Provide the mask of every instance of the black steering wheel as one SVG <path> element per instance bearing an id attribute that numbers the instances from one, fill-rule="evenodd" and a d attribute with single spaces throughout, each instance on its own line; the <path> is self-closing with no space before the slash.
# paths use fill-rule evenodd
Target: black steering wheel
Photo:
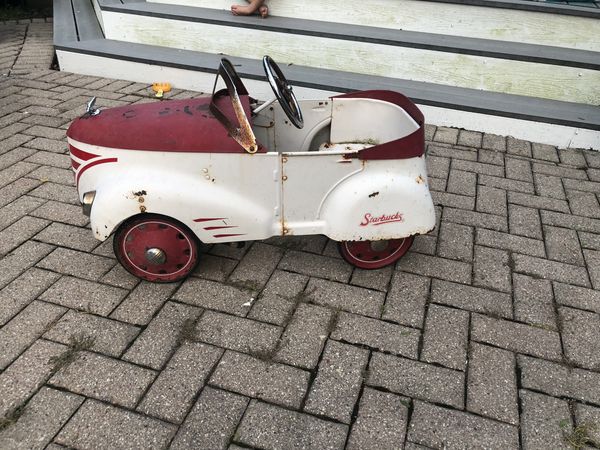
<path id="1" fill-rule="evenodd" d="M 293 91 L 292 86 L 288 84 L 287 80 L 278 66 L 272 58 L 268 56 L 264 56 L 263 61 L 263 66 L 268 80 L 273 91 L 283 110 L 293 125 L 299 129 L 302 129 L 304 124 L 302 114 L 298 103 Z"/>

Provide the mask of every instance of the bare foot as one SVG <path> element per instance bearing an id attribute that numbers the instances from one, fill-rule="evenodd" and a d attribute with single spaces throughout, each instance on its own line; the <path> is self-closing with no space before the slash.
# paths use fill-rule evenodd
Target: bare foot
<path id="1" fill-rule="evenodd" d="M 251 5 L 232 5 L 231 8 L 231 12 L 235 15 L 249 15 L 253 13 L 255 11 L 249 6 Z"/>

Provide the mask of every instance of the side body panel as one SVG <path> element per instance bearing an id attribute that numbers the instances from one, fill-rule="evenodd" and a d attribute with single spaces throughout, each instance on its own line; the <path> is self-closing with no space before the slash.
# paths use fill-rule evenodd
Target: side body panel
<path id="1" fill-rule="evenodd" d="M 100 155 L 100 159 L 117 159 L 114 163 L 97 165 L 86 171 L 86 166 L 94 163 L 98 158 L 82 162 L 76 172 L 85 171 L 78 179 L 78 189 L 81 200 L 85 192 L 97 191 L 90 217 L 92 229 L 97 239 L 105 240 L 121 222 L 134 215 L 147 212 L 161 214 L 177 219 L 194 231 L 202 242 L 211 243 L 230 241 L 264 239 L 276 234 L 281 234 L 280 207 L 280 158 L 276 153 L 256 154 L 216 154 L 131 151 L 96 147 L 70 140 L 70 144 L 84 151 Z"/>

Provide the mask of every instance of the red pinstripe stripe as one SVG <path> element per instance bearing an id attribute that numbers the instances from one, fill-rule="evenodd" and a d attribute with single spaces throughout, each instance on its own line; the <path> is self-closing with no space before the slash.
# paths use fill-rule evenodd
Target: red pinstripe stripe
<path id="1" fill-rule="evenodd" d="M 78 185 L 81 175 L 90 168 L 97 165 L 107 163 L 117 162 L 119 160 L 116 158 L 105 158 L 107 159 L 97 160 L 92 162 L 82 167 L 78 172 L 76 177 L 76 181 L 77 185 Z"/>
<path id="2" fill-rule="evenodd" d="M 69 145 L 70 153 L 79 159 L 86 161 L 93 158 L 100 156 L 101 155 L 97 155 L 86 152 L 75 147 L 71 145 Z"/>

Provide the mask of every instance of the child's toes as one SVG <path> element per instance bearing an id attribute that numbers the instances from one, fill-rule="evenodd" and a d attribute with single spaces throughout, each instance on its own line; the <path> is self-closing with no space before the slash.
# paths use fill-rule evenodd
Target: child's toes
<path id="1" fill-rule="evenodd" d="M 259 12 L 262 18 L 266 18 L 268 14 L 268 7 L 265 5 L 261 5 L 259 9 Z"/>

